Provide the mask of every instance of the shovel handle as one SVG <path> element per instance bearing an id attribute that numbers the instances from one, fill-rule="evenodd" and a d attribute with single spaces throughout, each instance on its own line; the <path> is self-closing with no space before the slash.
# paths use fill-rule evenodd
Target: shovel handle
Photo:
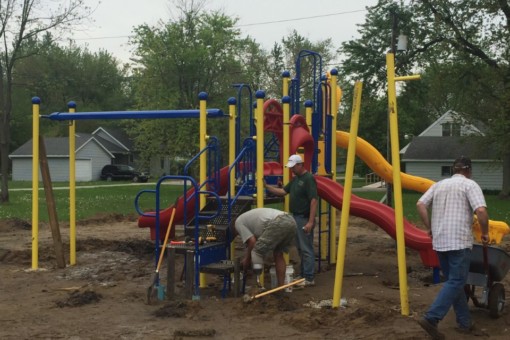
<path id="1" fill-rule="evenodd" d="M 305 278 L 301 278 L 292 282 L 275 288 L 258 294 L 253 297 L 255 299 L 275 292 L 293 286 L 302 282 L 305 281 Z"/>
<path id="2" fill-rule="evenodd" d="M 156 270 L 156 273 L 158 273 L 164 256 L 165 250 L 170 233 L 170 231 L 172 227 L 176 209 L 175 205 L 174 207 L 167 227 L 167 229 L 163 245 L 158 262 Z"/>

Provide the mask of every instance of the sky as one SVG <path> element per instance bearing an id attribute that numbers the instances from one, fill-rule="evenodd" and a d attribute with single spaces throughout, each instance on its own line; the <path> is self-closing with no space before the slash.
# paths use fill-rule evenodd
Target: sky
<path id="1" fill-rule="evenodd" d="M 221 10 L 225 13 L 239 18 L 237 27 L 241 29 L 242 35 L 248 35 L 261 44 L 263 48 L 268 50 L 294 29 L 301 35 L 313 41 L 323 40 L 329 38 L 333 40 L 334 48 L 338 48 L 342 42 L 358 37 L 356 24 L 363 24 L 366 13 L 365 7 L 376 5 L 377 0 L 259 0 L 255 1 L 237 0 L 207 0 L 205 8 L 211 10 Z M 92 15 L 91 20 L 83 29 L 74 33 L 72 38 L 80 46 L 85 46 L 91 51 L 95 52 L 101 49 L 106 50 L 123 62 L 128 62 L 132 47 L 127 43 L 134 27 L 142 24 L 155 25 L 166 22 L 177 17 L 178 11 L 173 0 L 85 0 L 87 5 L 95 9 Z"/>

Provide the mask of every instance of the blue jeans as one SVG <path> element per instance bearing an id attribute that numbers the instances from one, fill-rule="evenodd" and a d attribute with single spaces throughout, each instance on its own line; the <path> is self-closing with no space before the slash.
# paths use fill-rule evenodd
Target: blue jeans
<path id="1" fill-rule="evenodd" d="M 303 228 L 309 219 L 298 215 L 293 215 L 296 222 L 297 228 L 296 235 L 297 241 L 296 243 L 298 252 L 300 256 L 301 260 L 301 265 L 300 263 L 301 270 L 300 272 L 302 277 L 304 277 L 308 281 L 313 281 L 315 274 L 315 258 L 313 242 L 313 231 L 309 233 L 304 232 Z"/>
<path id="2" fill-rule="evenodd" d="M 456 321 L 460 328 L 469 328 L 471 325 L 471 317 L 464 289 L 467 279 L 469 271 L 471 248 L 458 250 L 441 252 L 437 252 L 442 272 L 447 279 L 434 301 L 425 315 L 425 319 L 435 325 L 442 320 L 452 306 L 456 315 Z"/>

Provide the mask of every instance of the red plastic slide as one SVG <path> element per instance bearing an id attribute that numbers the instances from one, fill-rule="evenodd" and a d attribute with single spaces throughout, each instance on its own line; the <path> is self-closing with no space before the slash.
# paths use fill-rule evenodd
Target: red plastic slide
<path id="1" fill-rule="evenodd" d="M 354 195 L 351 198 L 350 213 L 352 215 L 366 219 L 382 228 L 386 232 L 393 238 L 396 239 L 395 218 L 395 211 L 390 207 L 376 201 L 364 199 Z M 426 232 L 416 227 L 404 219 L 404 225 L 405 245 L 410 248 L 419 251 L 423 265 L 431 267 L 439 267 L 439 264 L 436 253 L 432 248 L 432 243 L 431 239 Z M 318 195 L 336 208 L 341 210 L 343 199 L 343 186 L 332 180 L 326 177 L 316 176 L 316 180 L 318 189 Z"/>
<path id="2" fill-rule="evenodd" d="M 396 232 L 395 211 L 390 207 L 379 202 L 365 199 L 352 195 L 351 200 L 350 212 L 352 215 L 366 219 L 377 225 L 387 232 L 392 238 L 396 239 Z M 436 252 L 432 249 L 432 241 L 426 232 L 416 227 L 404 219 L 404 228 L 405 242 L 406 246 L 419 252 L 422 261 L 424 265 L 432 267 L 439 267 L 439 264 Z M 294 115 L 291 119 L 290 154 L 295 153 L 298 148 L 304 149 L 305 155 L 305 167 L 310 169 L 311 151 L 313 151 L 313 139 L 305 122 L 303 117 L 299 115 Z M 343 186 L 328 178 L 316 176 L 319 196 L 338 209 L 342 209 L 343 195 Z M 281 138 L 281 134 L 276 135 Z M 282 139 L 279 144 L 282 145 Z"/>

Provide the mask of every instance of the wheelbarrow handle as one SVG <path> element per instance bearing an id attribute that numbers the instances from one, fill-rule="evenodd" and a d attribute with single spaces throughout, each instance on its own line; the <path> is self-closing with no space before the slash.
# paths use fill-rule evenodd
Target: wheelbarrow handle
<path id="1" fill-rule="evenodd" d="M 488 257 L 488 245 L 485 243 L 483 243 L 483 249 L 482 247 L 483 255 L 483 263 L 485 274 L 487 275 L 489 282 L 491 282 L 489 262 Z"/>

